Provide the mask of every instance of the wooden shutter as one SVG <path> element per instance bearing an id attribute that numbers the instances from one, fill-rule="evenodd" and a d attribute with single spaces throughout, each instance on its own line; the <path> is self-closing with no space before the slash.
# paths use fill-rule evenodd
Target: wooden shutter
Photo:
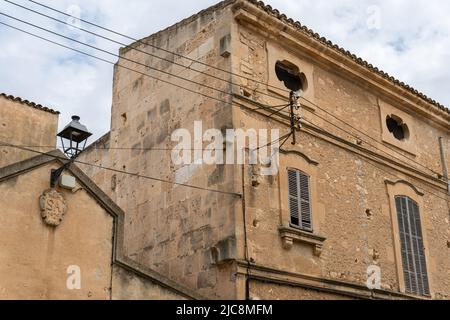
<path id="1" fill-rule="evenodd" d="M 288 170 L 289 197 L 289 208 L 291 224 L 294 226 L 300 227 L 300 214 L 298 185 L 297 172 L 298 171 Z"/>
<path id="2" fill-rule="evenodd" d="M 402 262 L 406 292 L 419 295 L 429 295 L 429 287 L 426 263 L 421 226 L 420 215 L 418 204 L 408 197 L 401 196 L 396 198 L 396 205 L 400 236 Z"/>
<path id="3" fill-rule="evenodd" d="M 311 203 L 310 194 L 310 177 L 300 171 L 296 170 L 288 170 L 289 201 L 289 208 L 291 223 L 291 225 L 308 231 L 312 231 Z"/>

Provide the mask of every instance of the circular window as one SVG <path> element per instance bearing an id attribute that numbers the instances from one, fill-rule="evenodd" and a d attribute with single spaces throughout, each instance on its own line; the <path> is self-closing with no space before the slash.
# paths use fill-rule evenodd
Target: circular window
<path id="1" fill-rule="evenodd" d="M 393 115 L 388 115 L 386 118 L 386 125 L 390 133 L 398 140 L 403 141 L 408 139 L 409 137 L 409 131 L 408 127 L 403 121 L 400 117 Z"/>

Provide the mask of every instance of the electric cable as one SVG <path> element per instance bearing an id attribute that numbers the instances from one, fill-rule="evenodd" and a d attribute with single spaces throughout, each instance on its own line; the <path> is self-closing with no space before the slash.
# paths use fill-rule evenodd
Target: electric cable
<path id="1" fill-rule="evenodd" d="M 83 28 L 62 20 L 53 17 L 32 9 L 13 2 L 8 0 L 3 0 L 9 3 L 16 6 L 47 18 L 74 28 L 92 35 L 119 45 L 127 47 L 128 44 L 118 41 Z M 232 81 L 213 75 L 201 70 L 193 69 L 191 65 L 187 66 L 172 60 L 167 59 L 137 48 L 131 47 L 132 50 L 136 51 L 155 58 L 181 67 L 187 69 L 197 72 L 204 75 L 224 82 L 233 85 L 239 86 L 241 85 Z M 280 100 L 285 100 L 278 96 L 274 96 L 265 92 L 256 90 L 253 92 L 272 98 Z M 159 71 L 159 69 L 155 69 Z"/>
<path id="2" fill-rule="evenodd" d="M 113 62 L 91 55 L 81 51 L 55 42 L 20 29 L 4 23 L 0 21 L 0 23 L 17 30 L 21 31 L 38 38 L 52 43 L 63 47 L 89 56 L 111 64 L 115 64 Z M 176 86 L 194 93 L 199 94 L 204 96 L 224 103 L 233 105 L 233 103 L 224 101 L 215 97 L 210 96 L 172 83 L 161 79 L 160 78 L 156 78 L 127 67 L 120 65 L 118 65 L 132 71 L 148 76 L 151 78 Z M 22 22 L 55 34 L 57 35 L 96 49 L 105 52 L 114 56 L 119 57 L 118 55 L 114 54 L 102 49 L 97 48 L 79 41 L 53 32 L 22 20 L 2 13 L 0 13 L 8 17 Z M 380 151 L 392 156 L 392 155 L 368 142 L 364 140 L 352 133 L 343 129 L 343 128 L 337 126 L 333 123 L 317 114 L 314 115 L 331 124 L 339 129 L 356 138 Z M 359 131 L 359 130 L 325 110 L 316 104 L 315 105 L 323 111 L 356 130 Z M 413 160 L 408 158 L 408 159 L 417 164 L 423 167 L 437 175 L 440 176 L 440 174 L 429 168 Z M 207 86 L 207 88 L 213 89 L 225 94 L 229 94 L 231 93 L 222 90 Z M 274 112 L 273 114 L 280 112 L 288 106 L 284 105 L 282 109 Z M 405 162 L 397 157 L 393 157 L 405 164 Z M 196 82 L 192 82 L 194 83 L 201 86 L 205 85 Z M 262 108 L 273 108 L 270 106 L 262 106 Z M 143 64 L 142 65 L 147 68 L 152 68 L 147 65 Z M 367 136 L 372 139 L 373 138 L 364 133 L 360 131 L 363 134 Z M 180 77 L 186 81 L 193 81 Z M 138 63 L 136 62 L 130 59 L 133 63 Z M 168 73 L 171 76 L 176 76 L 172 74 Z M 313 103 L 308 100 L 308 102 Z"/>
<path id="3" fill-rule="evenodd" d="M 71 160 L 65 157 L 62 157 L 39 151 L 28 148 L 21 147 L 16 145 L 3 142 L 0 141 L 1 145 L 14 148 L 25 151 L 47 156 L 51 157 L 58 160 L 67 161 L 71 161 L 79 164 L 98 168 L 117 173 L 123 174 L 154 181 L 170 184 L 176 185 L 189 188 L 206 191 L 223 194 L 236 196 L 240 197 L 243 196 L 239 193 L 233 192 L 229 192 L 213 189 L 206 188 L 188 184 L 183 183 L 179 183 L 172 181 L 154 177 L 142 175 L 140 174 L 112 168 L 94 164 L 78 160 L 75 159 Z"/>
<path id="4" fill-rule="evenodd" d="M 204 87 L 218 92 L 222 94 L 228 95 L 232 95 L 232 92 L 226 91 L 204 84 L 176 75 L 153 67 L 135 60 L 127 58 L 100 48 L 83 42 L 61 34 L 45 28 L 38 26 L 34 24 L 1 12 L 0 14 L 14 20 L 18 21 L 22 23 L 44 31 L 63 38 L 88 47 L 95 50 L 102 52 L 123 60 L 131 62 L 149 69 L 168 75 L 168 76 L 180 79 L 184 81 L 190 82 L 196 85 Z"/>
<path id="5" fill-rule="evenodd" d="M 437 172 L 432 169 L 427 167 L 411 158 L 399 152 L 392 147 L 386 144 L 384 144 L 371 136 L 367 133 L 355 127 L 344 120 L 341 119 L 330 112 L 309 100 L 303 97 L 299 97 L 302 99 L 308 102 L 322 111 L 344 124 L 372 140 L 398 154 L 404 157 L 409 161 L 410 161 L 420 166 L 429 170 L 440 177 L 441 174 Z M 383 152 L 386 152 L 381 150 L 378 147 L 377 149 Z M 359 137 L 354 136 L 359 139 L 361 138 Z M 362 141 L 367 143 L 367 142 L 361 139 Z M 395 158 L 399 161 L 401 159 Z"/>
<path id="6" fill-rule="evenodd" d="M 217 67 L 189 57 L 176 52 L 159 47 L 151 43 L 143 41 L 113 30 L 94 23 L 86 20 L 79 17 L 74 16 L 62 11 L 41 3 L 37 1 L 29 0 L 28 1 L 47 9 L 58 13 L 85 23 L 95 27 L 101 29 L 130 40 L 140 44 L 143 44 L 162 51 L 187 60 L 191 62 L 199 64 L 216 70 L 222 72 L 238 77 L 242 79 L 266 86 L 268 85 L 262 81 L 241 75 L 234 72 Z M 269 87 L 279 90 L 283 92 L 289 93 L 289 91 L 278 87 L 269 85 Z M 7 0 L 3 0 L 10 3 L 13 3 Z"/>
<path id="7" fill-rule="evenodd" d="M 404 180 L 404 178 L 399 176 L 394 173 L 388 171 L 380 166 L 373 163 L 371 163 L 375 161 L 368 159 L 368 161 L 363 162 L 366 163 L 386 173 L 395 177 L 400 180 Z M 320 131 L 325 131 L 319 127 L 319 126 L 307 119 L 303 119 L 305 123 L 306 123 L 313 127 L 317 130 Z M 424 190 L 440 199 L 444 200 L 445 201 L 449 201 L 449 199 L 448 198 L 444 198 L 429 190 L 430 189 L 426 190 L 425 188 L 423 188 Z M 448 197 L 450 197 L 446 194 L 445 192 L 445 196 Z M 439 192 L 439 193 L 444 194 L 443 192 Z"/>
<path id="8" fill-rule="evenodd" d="M 360 140 L 364 143 L 374 148 L 379 151 L 380 151 L 393 158 L 397 160 L 401 163 L 407 166 L 410 166 L 406 161 L 394 156 L 388 152 L 379 148 L 376 146 L 367 141 L 362 139 L 353 133 L 339 126 L 327 119 L 316 113 L 310 113 L 314 116 L 317 117 L 349 135 L 358 140 Z M 418 163 L 422 167 L 428 170 L 434 174 L 435 174 L 437 179 L 442 180 L 442 179 L 438 178 L 442 175 L 438 173 L 424 165 Z M 416 170 L 420 172 L 425 175 L 429 175 L 428 174 L 416 168 L 413 168 Z M 414 163 L 417 163 L 416 161 L 410 160 Z"/>
<path id="9" fill-rule="evenodd" d="M 86 20 L 74 16 L 51 7 L 32 0 L 28 0 L 31 2 L 45 8 L 64 15 L 75 19 L 98 28 L 131 40 L 137 42 L 153 47 L 154 49 L 161 50 L 167 53 L 169 53 L 188 60 L 194 63 L 198 63 L 211 68 L 216 68 L 213 66 L 202 62 L 185 56 L 169 50 L 164 49 L 155 45 L 138 40 L 113 30 L 101 26 Z M 319 109 L 325 112 L 339 121 L 350 127 L 363 135 L 398 154 L 410 161 L 432 172 L 437 176 L 441 176 L 441 174 L 427 167 L 405 155 L 399 152 L 393 148 L 380 142 L 365 132 L 356 128 L 345 121 L 337 117 L 330 112 L 309 100 L 303 97 L 300 98 L 310 103 Z M 89 33 L 107 40 L 115 42 L 122 45 L 127 45 L 103 36 L 80 27 L 75 26 L 69 23 L 47 15 L 8 0 L 3 0 L 9 3 L 48 18 L 73 27 L 85 32 Z M 268 85 L 267 83 L 250 78 L 218 68 L 219 71 L 230 73 L 235 76 L 261 84 L 266 86 L 273 87 L 286 92 L 290 92 L 280 88 Z M 263 92 L 257 92 L 276 99 L 282 99 Z M 176 62 L 156 56 L 154 57 L 176 64 Z M 217 77 L 219 80 L 226 81 L 234 85 L 236 84 L 225 79 Z M 131 48 L 146 54 L 150 53 L 135 48 Z M 214 77 L 216 76 L 201 72 L 203 74 Z M 376 148 L 384 153 L 386 151 Z M 199 72 L 199 70 L 191 69 L 191 70 Z M 181 64 L 182 67 L 189 68 Z M 361 137 L 355 137 L 359 139 Z M 401 159 L 397 158 L 395 159 L 399 160 Z"/>

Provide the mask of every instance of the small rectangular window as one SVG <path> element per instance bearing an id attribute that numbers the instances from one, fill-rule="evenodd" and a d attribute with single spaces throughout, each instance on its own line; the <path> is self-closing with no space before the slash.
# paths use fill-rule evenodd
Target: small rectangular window
<path id="1" fill-rule="evenodd" d="M 288 172 L 289 202 L 289 207 L 291 226 L 307 231 L 312 231 L 311 203 L 310 190 L 310 177 L 299 170 L 290 170 Z"/>
<path id="2" fill-rule="evenodd" d="M 426 262 L 424 248 L 419 209 L 417 203 L 408 197 L 404 196 L 400 196 L 395 198 L 397 212 L 400 236 L 402 262 L 406 292 L 423 296 L 430 294 L 429 287 Z"/>

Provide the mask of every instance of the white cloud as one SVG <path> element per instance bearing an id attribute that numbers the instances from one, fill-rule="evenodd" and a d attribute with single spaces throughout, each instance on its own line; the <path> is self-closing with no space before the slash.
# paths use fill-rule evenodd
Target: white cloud
<path id="1" fill-rule="evenodd" d="M 343 47 L 444 104 L 450 106 L 450 76 L 449 72 L 450 50 L 450 20 L 447 16 L 450 11 L 450 1 L 400 0 L 395 1 L 367 0 L 272 0 L 267 3 Z M 79 114 L 84 122 L 95 134 L 95 138 L 108 131 L 110 119 L 112 76 L 112 66 L 85 57 L 8 29 L 0 24 L 0 40 L 2 44 L 0 52 L 0 91 L 19 96 L 61 110 L 60 126 L 64 125 L 72 114 Z M 129 0 L 125 2 L 117 0 L 65 0 L 59 1 L 39 0 L 64 12 L 70 5 L 79 5 L 82 17 L 136 38 L 145 37 L 218 2 L 214 0 L 200 0 L 185 2 L 170 0 Z M 60 32 L 65 32 L 81 41 L 88 41 L 109 51 L 118 52 L 119 45 L 71 31 L 47 20 L 2 1 L 0 5 L 0 11 L 13 15 Z M 373 8 L 379 9 L 379 28 L 373 29 L 367 24 L 373 22 Z M 4 17 L 0 17 L 0 21 L 7 22 L 28 30 L 34 30 Z M 39 10 L 43 8 L 24 0 L 11 0 Z M 101 55 L 109 60 L 116 61 L 114 57 Z M 44 35 L 59 41 L 58 37 Z M 117 39 L 128 44 L 129 40 Z M 79 46 L 82 50 L 93 51 Z"/>

